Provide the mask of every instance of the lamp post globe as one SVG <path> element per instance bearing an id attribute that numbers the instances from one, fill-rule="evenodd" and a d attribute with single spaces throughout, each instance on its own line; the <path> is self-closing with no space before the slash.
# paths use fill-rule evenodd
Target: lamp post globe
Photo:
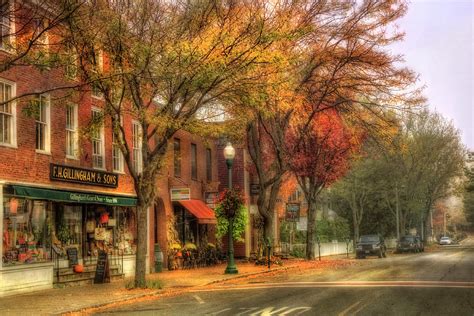
<path id="1" fill-rule="evenodd" d="M 237 274 L 238 272 L 237 268 L 235 264 L 234 256 L 233 239 L 233 218 L 229 218 L 228 237 L 228 260 L 226 269 L 224 274 Z M 235 157 L 235 149 L 229 141 L 224 149 L 224 157 L 225 157 L 228 170 L 228 189 L 231 190 L 232 188 L 232 169 L 233 161 Z"/>

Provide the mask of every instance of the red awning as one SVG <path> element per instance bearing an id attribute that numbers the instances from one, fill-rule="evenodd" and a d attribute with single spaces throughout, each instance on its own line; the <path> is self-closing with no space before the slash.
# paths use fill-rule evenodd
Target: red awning
<path id="1" fill-rule="evenodd" d="M 199 200 L 180 200 L 179 203 L 183 206 L 198 219 L 198 224 L 218 224 L 213 210 L 206 205 L 203 201 Z"/>

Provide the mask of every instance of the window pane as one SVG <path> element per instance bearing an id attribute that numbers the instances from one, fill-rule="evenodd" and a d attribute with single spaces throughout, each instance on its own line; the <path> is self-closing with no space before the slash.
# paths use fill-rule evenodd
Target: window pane
<path id="1" fill-rule="evenodd" d="M 196 144 L 191 144 L 191 173 L 192 179 L 197 179 L 197 148 Z"/>
<path id="2" fill-rule="evenodd" d="M 174 141 L 174 176 L 176 177 L 180 177 L 181 175 L 181 158 L 180 143 L 180 139 L 175 138 Z"/>
<path id="3" fill-rule="evenodd" d="M 207 181 L 212 181 L 212 160 L 211 149 L 207 148 L 209 149 L 206 149 L 206 167 Z"/>

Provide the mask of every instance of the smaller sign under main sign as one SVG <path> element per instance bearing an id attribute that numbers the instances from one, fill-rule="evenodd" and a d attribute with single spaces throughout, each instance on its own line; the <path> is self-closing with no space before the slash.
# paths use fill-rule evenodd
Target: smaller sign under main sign
<path id="1" fill-rule="evenodd" d="M 170 190 L 171 200 L 171 201 L 190 200 L 190 188 L 173 188 Z"/>
<path id="2" fill-rule="evenodd" d="M 286 208 L 286 214 L 285 218 L 287 222 L 288 221 L 297 222 L 299 220 L 300 212 L 300 204 L 298 203 L 287 203 Z"/>
<path id="3" fill-rule="evenodd" d="M 102 171 L 79 168 L 70 166 L 66 166 L 54 164 L 50 164 L 50 179 L 58 181 L 71 182 L 92 185 L 108 187 L 117 188 L 118 184 L 118 174 L 111 173 Z"/>
<path id="4" fill-rule="evenodd" d="M 259 195 L 260 185 L 258 184 L 250 184 L 250 194 L 253 195 Z"/>

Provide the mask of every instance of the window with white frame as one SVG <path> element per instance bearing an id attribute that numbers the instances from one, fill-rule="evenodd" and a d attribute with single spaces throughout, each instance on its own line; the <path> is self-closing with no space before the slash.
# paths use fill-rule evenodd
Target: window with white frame
<path id="1" fill-rule="evenodd" d="M 66 156 L 69 158 L 77 159 L 78 155 L 78 106 L 75 104 L 68 104 L 66 107 Z"/>
<path id="2" fill-rule="evenodd" d="M 142 171 L 142 131 L 141 126 L 138 122 L 134 121 L 132 124 L 132 139 L 133 153 L 132 158 L 133 166 L 136 172 L 139 173 Z"/>
<path id="3" fill-rule="evenodd" d="M 78 55 L 74 49 L 73 48 L 69 48 L 66 56 L 65 73 L 66 77 L 71 80 L 73 80 L 77 78 L 78 72 Z"/>
<path id="4" fill-rule="evenodd" d="M 40 95 L 36 101 L 37 105 L 35 112 L 36 139 L 36 150 L 44 152 L 50 152 L 50 99 L 48 95 Z"/>
<path id="5" fill-rule="evenodd" d="M 11 5 L 10 0 L 0 0 L 0 48 L 6 49 L 10 48 L 11 42 L 12 33 L 11 12 Z"/>
<path id="6" fill-rule="evenodd" d="M 15 123 L 15 102 L 9 102 L 0 105 L 0 144 L 12 145 L 16 145 L 16 139 L 15 134 L 16 130 Z M 11 99 L 14 93 L 14 87 L 10 84 L 0 82 L 0 102 L 4 102 Z"/>
<path id="7" fill-rule="evenodd" d="M 48 25 L 49 23 L 47 19 L 43 18 L 36 18 L 38 19 L 33 19 L 33 33 L 32 38 L 34 41 L 34 45 L 38 46 L 42 49 L 46 51 L 48 50 L 49 40 L 47 32 Z"/>
<path id="8" fill-rule="evenodd" d="M 104 133 L 104 129 L 102 119 L 103 119 L 101 110 L 94 108 L 92 111 L 92 131 L 91 135 L 92 145 L 92 152 L 93 166 L 94 168 L 105 169 L 105 163 L 104 154 L 105 150 Z"/>
<path id="9" fill-rule="evenodd" d="M 124 170 L 124 158 L 118 143 L 118 139 L 116 137 L 114 132 L 112 132 L 113 151 L 112 151 L 113 171 L 118 172 L 123 172 Z M 122 117 L 120 117 L 120 125 L 122 125 L 123 121 Z"/>

